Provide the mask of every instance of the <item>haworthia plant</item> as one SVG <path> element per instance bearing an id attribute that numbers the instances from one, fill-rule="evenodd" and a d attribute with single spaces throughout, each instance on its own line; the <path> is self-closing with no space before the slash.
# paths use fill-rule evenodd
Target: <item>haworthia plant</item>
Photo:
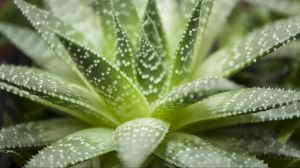
<path id="1" fill-rule="evenodd" d="M 29 99 L 65 116 L 53 119 L 23 123 L 0 130 L 0 151 L 18 150 L 24 148 L 39 151 L 23 166 L 28 167 L 155 167 L 163 166 L 192 167 L 267 167 L 264 158 L 255 156 L 276 156 L 299 159 L 300 150 L 292 142 L 278 142 L 271 129 L 260 128 L 255 124 L 300 117 L 300 92 L 283 89 L 251 88 L 236 83 L 225 77 L 230 77 L 256 61 L 293 40 L 298 38 L 300 31 L 299 17 L 294 17 L 273 23 L 254 31 L 236 44 L 218 50 L 207 59 L 205 57 L 237 2 L 222 0 L 191 0 L 183 1 L 167 0 L 163 1 L 153 0 L 143 1 L 127 0 L 94 0 L 86 2 L 75 0 L 60 1 L 56 0 L 43 0 L 49 5 L 42 9 L 22 0 L 14 0 L 16 5 L 30 22 L 36 31 L 20 26 L 4 23 L 0 23 L 0 32 L 10 40 L 35 62 L 36 67 L 25 67 L 13 65 L 0 65 L 0 89 L 18 96 Z M 248 123 L 240 129 L 234 127 L 224 131 L 222 127 Z M 208 131 L 200 134 L 188 134 L 188 133 Z M 211 130 L 218 127 L 221 130 Z"/>

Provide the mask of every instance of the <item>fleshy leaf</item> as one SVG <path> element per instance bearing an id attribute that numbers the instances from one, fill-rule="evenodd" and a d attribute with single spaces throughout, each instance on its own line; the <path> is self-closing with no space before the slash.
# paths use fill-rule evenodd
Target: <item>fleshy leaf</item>
<path id="1" fill-rule="evenodd" d="M 252 3 L 254 4 L 252 5 L 261 5 L 266 7 L 272 10 L 273 11 L 286 15 L 298 15 L 300 12 L 300 6 L 299 2 L 295 2 L 288 0 L 283 1 L 281 0 L 247 0 L 248 1 Z"/>
<path id="2" fill-rule="evenodd" d="M 92 128 L 77 132 L 67 136 L 64 138 L 43 149 L 28 162 L 25 167 L 65 167 L 87 160 L 114 150 L 115 146 L 112 136 L 113 135 L 113 131 L 109 129 L 99 128 Z"/>
<path id="3" fill-rule="evenodd" d="M 57 0 L 46 0 L 51 10 L 55 16 L 59 18 L 63 21 L 68 23 L 71 25 L 79 32 L 85 37 L 85 39 L 89 40 L 93 46 L 93 49 L 97 49 L 96 51 L 100 53 L 103 53 L 104 48 L 102 47 L 105 47 L 101 44 L 105 42 L 100 38 L 102 37 L 101 30 L 100 22 L 97 15 L 89 5 L 85 3 L 81 0 L 63 0 L 65 1 Z M 76 11 L 75 13 L 73 12 Z"/>
<path id="4" fill-rule="evenodd" d="M 186 108 L 181 114 L 177 116 L 179 119 L 173 122 L 176 123 L 176 128 L 196 122 L 214 119 L 227 117 L 247 114 L 252 113 L 257 113 L 261 112 L 264 113 L 269 110 L 271 111 L 280 108 L 286 107 L 297 104 L 300 100 L 300 94 L 299 92 L 274 89 L 254 88 L 247 88 L 218 94 L 210 97 L 198 103 L 192 105 Z"/>
<path id="5" fill-rule="evenodd" d="M 55 52 L 54 54 L 51 50 L 45 43 L 38 34 L 34 32 L 27 28 L 21 26 L 4 23 L 0 23 L 0 30 L 2 34 L 3 34 L 20 49 L 29 57 L 39 66 L 45 68 L 45 69 L 58 75 L 69 79 L 73 81 L 76 77 L 60 58 L 56 57 L 55 56 Z"/>
<path id="6" fill-rule="evenodd" d="M 59 36 L 66 49 L 67 49 L 78 68 L 87 79 L 99 94 L 103 96 L 110 105 L 116 109 L 117 113 L 121 120 L 125 121 L 133 118 L 147 116 L 149 113 L 149 106 L 147 101 L 145 98 L 125 74 L 122 73 L 118 68 L 111 64 L 103 58 L 92 51 L 86 49 L 82 46 L 60 36 Z"/>
<path id="7" fill-rule="evenodd" d="M 147 7 L 146 5 L 146 10 L 144 16 L 144 23 L 145 21 L 143 28 L 144 26 L 145 34 L 146 34 L 149 41 L 156 50 L 164 62 L 165 61 L 169 61 L 168 54 L 168 50 L 167 43 L 165 38 L 165 34 L 161 20 L 158 9 L 157 8 L 156 0 L 148 0 Z"/>
<path id="8" fill-rule="evenodd" d="M 200 18 L 201 14 L 201 11 L 210 11 L 210 8 L 207 6 L 203 6 L 204 2 L 202 0 L 198 0 L 198 2 L 196 3 L 191 16 L 188 22 L 184 32 L 180 41 L 174 57 L 173 60 L 171 72 L 171 78 L 170 89 L 189 80 L 189 74 L 191 73 L 194 59 L 193 56 L 194 45 L 195 45 L 197 39 L 198 33 L 202 34 L 206 25 L 207 21 L 207 18 Z M 212 2 L 212 0 L 208 0 L 208 2 Z"/>
<path id="9" fill-rule="evenodd" d="M 169 134 L 158 148 L 155 153 L 160 157 L 165 160 L 180 167 L 268 167 L 263 162 L 249 155 L 231 152 L 220 149 L 213 146 L 207 142 L 200 138 L 195 136 L 181 133 L 173 133 Z"/>
<path id="10" fill-rule="evenodd" d="M 174 114 L 174 112 L 179 111 L 183 108 L 189 105 L 193 104 L 202 100 L 212 95 L 222 92 L 240 88 L 241 87 L 225 79 L 210 77 L 207 78 L 203 78 L 203 79 L 188 83 L 180 86 L 176 88 L 172 91 L 157 101 L 157 104 L 152 115 L 156 117 L 167 119 L 171 119 Z"/>
<path id="11" fill-rule="evenodd" d="M 24 148 L 25 147 L 38 147 L 47 145 L 67 135 L 77 131 L 86 127 L 87 126 L 75 120 L 67 119 L 54 119 L 50 120 L 42 121 L 26 123 L 1 129 L 0 134 L 0 149 Z"/>
<path id="12" fill-rule="evenodd" d="M 120 69 L 122 71 L 129 77 L 134 80 L 135 78 L 134 59 L 134 54 L 133 56 L 134 51 L 131 43 L 125 30 L 121 24 L 120 23 L 114 12 L 112 12 L 113 21 L 115 30 L 116 38 L 116 54 L 115 52 L 116 63 L 117 65 Z"/>
<path id="13" fill-rule="evenodd" d="M 167 71 L 164 65 L 164 63 L 161 56 L 149 41 L 144 31 L 142 29 L 140 40 L 140 46 L 138 52 L 136 56 L 136 71 L 137 79 L 139 86 L 139 87 L 143 94 L 147 97 L 150 102 L 152 102 L 155 100 L 162 94 L 166 91 L 167 87 L 166 82 L 165 84 L 167 77 Z"/>
<path id="14" fill-rule="evenodd" d="M 243 39 L 234 44 L 223 49 L 219 51 L 212 55 L 209 59 L 205 61 L 201 67 L 198 72 L 198 77 L 209 75 L 226 76 L 226 77 L 231 76 L 248 66 L 254 63 L 259 59 L 265 56 L 288 43 L 292 40 L 297 39 L 300 33 L 300 17 L 295 17 L 282 21 L 278 21 L 272 24 L 266 26 L 251 33 Z"/>
<path id="15" fill-rule="evenodd" d="M 122 161 L 125 167 L 140 167 L 141 165 L 160 143 L 163 139 L 168 130 L 169 125 L 166 123 L 160 120 L 149 118 L 143 118 L 141 119 L 134 120 L 123 124 L 117 128 L 114 134 L 115 139 L 117 144 L 118 155 Z"/>
<path id="16" fill-rule="evenodd" d="M 27 98 L 31 100 L 53 108 L 66 113 L 94 125 L 99 125 L 103 121 L 108 122 L 103 118 L 104 116 L 111 119 L 112 121 L 117 122 L 106 112 L 102 106 L 96 105 L 102 103 L 97 102 L 95 98 L 91 95 L 89 91 L 79 86 L 65 81 L 49 73 L 36 69 L 24 67 L 13 66 L 5 65 L 0 65 L 0 89 L 19 96 Z"/>
<path id="17" fill-rule="evenodd" d="M 194 53 L 196 58 L 195 63 L 196 65 L 201 63 L 207 54 L 213 43 L 215 39 L 218 35 L 227 22 L 227 20 L 233 9 L 237 3 L 237 0 L 229 0 L 231 1 L 225 0 L 214 0 L 213 6 L 211 10 L 211 15 L 209 16 L 206 31 L 205 30 L 204 36 L 200 42 L 196 43 L 196 48 Z M 202 66 L 195 66 L 193 71 L 197 71 L 197 69 Z"/>
<path id="18" fill-rule="evenodd" d="M 248 153 L 258 155 L 264 155 L 278 157 L 299 158 L 300 154 L 300 151 L 296 145 L 290 142 L 284 143 L 279 142 L 276 138 L 276 135 L 274 130 L 260 126 L 236 126 L 238 127 L 227 128 L 211 132 L 206 135 L 209 141 L 213 144 L 221 148 L 226 150 L 244 153 Z"/>
<path id="19" fill-rule="evenodd" d="M 83 162 L 81 162 L 75 165 L 68 167 L 71 168 L 100 168 L 101 166 L 101 161 L 99 157 L 97 157 Z"/>

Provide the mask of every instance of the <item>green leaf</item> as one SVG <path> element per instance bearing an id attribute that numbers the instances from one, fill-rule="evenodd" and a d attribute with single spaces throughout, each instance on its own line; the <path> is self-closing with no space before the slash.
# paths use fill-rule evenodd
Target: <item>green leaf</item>
<path id="1" fill-rule="evenodd" d="M 225 0 L 214 0 L 213 7 L 212 5 L 211 13 L 208 19 L 207 27 L 205 33 L 202 35 L 204 36 L 201 41 L 199 39 L 197 44 L 196 42 L 196 48 L 194 53 L 196 58 L 195 63 L 197 65 L 201 63 L 211 48 L 213 43 L 218 35 L 219 35 L 221 31 L 224 27 L 231 12 L 236 5 L 237 4 L 237 0 L 229 0 L 231 1 Z M 193 70 L 195 72 L 201 66 L 195 66 Z"/>
<path id="2" fill-rule="evenodd" d="M 6 128 L 1 129 L 0 134 L 0 149 L 11 149 L 15 148 L 34 147 L 38 147 L 47 145 L 69 134 L 84 128 L 87 126 L 75 120 L 67 119 L 51 119 L 53 120 L 40 121 L 36 122 L 24 123 Z"/>
<path id="3" fill-rule="evenodd" d="M 266 26 L 251 33 L 243 39 L 234 44 L 223 49 L 219 51 L 214 54 L 207 60 L 203 64 L 199 70 L 197 76 L 200 77 L 208 75 L 226 76 L 227 77 L 231 76 L 240 71 L 246 67 L 254 63 L 259 59 L 265 56 L 288 43 L 292 40 L 294 40 L 298 38 L 300 31 L 299 17 L 294 17 L 286 20 L 282 20 Z M 211 66 L 217 64 L 216 66 Z"/>
<path id="4" fill-rule="evenodd" d="M 31 100 L 53 108 L 73 116 L 79 119 L 89 123 L 93 125 L 97 125 L 102 124 L 113 122 L 118 123 L 105 110 L 93 95 L 90 94 L 90 92 L 80 86 L 67 82 L 63 80 L 58 77 L 46 72 L 37 69 L 24 67 L 13 66 L 5 65 L 0 65 L 0 89 L 16 95 L 18 96 L 27 98 Z M 106 121 L 108 120 L 104 118 L 108 118 L 112 121 Z"/>
<path id="5" fill-rule="evenodd" d="M 47 70 L 65 78 L 69 79 L 71 81 L 77 81 L 73 79 L 77 77 L 78 76 L 75 76 L 71 70 L 65 64 L 60 58 L 56 57 L 52 51 L 45 43 L 38 34 L 27 28 L 21 26 L 9 24 L 7 23 L 0 23 L 0 30 L 3 35 L 4 35 L 20 49 L 29 57 L 39 66 L 46 69 Z M 52 68 L 55 67 L 57 68 Z"/>
<path id="6" fill-rule="evenodd" d="M 101 166 L 101 162 L 99 157 L 97 157 L 92 159 L 91 159 L 77 164 L 69 167 L 70 168 L 100 168 Z"/>
<path id="7" fill-rule="evenodd" d="M 125 30 L 121 24 L 120 23 L 114 12 L 112 12 L 113 21 L 115 30 L 116 38 L 116 51 L 115 56 L 116 60 L 116 64 L 120 69 L 123 72 L 130 78 L 134 80 L 135 78 L 134 59 L 134 51 L 131 43 Z"/>
<path id="8" fill-rule="evenodd" d="M 296 2 L 288 0 L 284 1 L 280 0 L 262 0 L 264 1 L 258 0 L 246 0 L 252 3 L 254 4 L 252 5 L 261 5 L 266 7 L 273 11 L 277 12 L 284 15 L 298 15 L 300 12 L 300 6 L 299 2 Z"/>
<path id="9" fill-rule="evenodd" d="M 140 119 L 137 119 L 123 124 L 118 127 L 115 132 L 114 135 L 117 146 L 118 155 L 124 164 L 125 167 L 140 167 L 141 165 L 160 143 L 163 139 L 165 135 L 168 131 L 169 125 L 166 123 L 156 119 L 150 118 L 144 118 Z"/>
<path id="10" fill-rule="evenodd" d="M 99 128 L 90 128 L 92 129 L 87 129 L 71 134 L 47 147 L 43 149 L 28 162 L 25 167 L 66 167 L 98 156 L 114 150 L 115 146 L 112 136 L 113 135 L 113 131 L 109 129 Z"/>
<path id="11" fill-rule="evenodd" d="M 160 157 L 165 160 L 180 167 L 268 167 L 263 162 L 249 155 L 231 152 L 220 149 L 213 146 L 207 142 L 200 138 L 192 135 L 180 133 L 171 133 L 166 138 L 158 148 L 155 153 Z"/>
<path id="12" fill-rule="evenodd" d="M 167 94 L 157 101 L 157 103 L 152 113 L 152 116 L 165 119 L 169 119 L 173 118 L 175 112 L 179 112 L 185 107 L 200 101 L 212 95 L 222 92 L 240 88 L 241 87 L 225 79 L 210 77 L 202 79 L 179 86 L 172 91 Z"/>
<path id="13" fill-rule="evenodd" d="M 274 89 L 254 88 L 249 88 L 243 89 L 221 93 L 210 97 L 198 103 L 192 105 L 183 110 L 181 114 L 176 117 L 179 119 L 173 122 L 176 123 L 175 129 L 196 122 L 215 119 L 248 114 L 253 113 L 264 113 L 282 108 L 289 107 L 289 105 L 294 105 L 298 104 L 300 96 L 299 92 Z M 240 119 L 239 122 L 243 122 Z"/>
<path id="14" fill-rule="evenodd" d="M 169 56 L 166 38 L 165 39 L 165 34 L 162 23 L 157 6 L 156 1 L 157 0 L 148 0 L 147 7 L 146 5 L 146 10 L 144 16 L 144 24 L 143 26 L 146 34 L 149 41 L 156 50 L 164 62 L 165 61 L 169 61 Z"/>
<path id="15" fill-rule="evenodd" d="M 63 0 L 65 1 L 57 0 L 46 0 L 46 1 L 54 15 L 58 18 L 65 22 L 69 23 L 71 25 L 79 32 L 89 41 L 90 41 L 93 47 L 97 52 L 102 53 L 105 49 L 103 45 L 103 43 L 106 41 L 102 41 L 101 26 L 98 17 L 91 6 L 81 0 Z M 76 11 L 76 13 L 73 12 Z"/>
<path id="16" fill-rule="evenodd" d="M 279 142 L 276 138 L 276 135 L 274 130 L 260 126 L 236 126 L 238 127 L 233 127 L 222 129 L 208 133 L 207 137 L 210 142 L 215 145 L 223 149 L 243 153 L 248 153 L 258 155 L 264 155 L 276 157 L 300 158 L 300 151 L 296 145 L 290 142 L 284 143 Z"/>
<path id="17" fill-rule="evenodd" d="M 174 57 L 173 60 L 171 72 L 171 82 L 169 88 L 172 89 L 172 88 L 189 80 L 189 74 L 191 73 L 194 59 L 193 54 L 194 46 L 196 42 L 198 34 L 202 35 L 206 26 L 207 21 L 206 17 L 202 18 L 201 11 L 210 11 L 210 7 L 208 6 L 204 6 L 204 4 L 202 0 L 198 0 L 198 2 L 196 3 L 191 16 L 188 22 L 184 32 L 180 41 Z M 212 3 L 212 0 L 208 0 L 208 2 Z"/>
<path id="18" fill-rule="evenodd" d="M 165 92 L 166 92 L 167 87 L 166 83 L 167 77 L 167 71 L 164 65 L 164 63 L 161 56 L 153 46 L 150 42 L 146 35 L 144 31 L 142 29 L 140 40 L 140 46 L 136 56 L 136 73 L 137 77 L 138 85 L 143 94 L 147 97 L 147 99 L 151 102 L 155 101 L 159 96 Z"/>
<path id="19" fill-rule="evenodd" d="M 147 100 L 145 98 L 125 74 L 122 73 L 118 68 L 111 64 L 103 58 L 92 51 L 86 49 L 81 45 L 73 42 L 63 37 L 59 36 L 66 49 L 67 49 L 78 68 L 87 79 L 97 92 L 105 98 L 108 104 L 115 108 L 117 113 L 116 115 L 119 116 L 120 120 L 124 121 L 138 117 L 143 117 L 148 115 L 150 110 Z"/>

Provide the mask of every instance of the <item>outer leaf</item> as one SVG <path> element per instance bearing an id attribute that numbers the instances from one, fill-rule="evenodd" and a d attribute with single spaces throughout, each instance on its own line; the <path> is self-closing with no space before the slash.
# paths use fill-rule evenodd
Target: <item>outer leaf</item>
<path id="1" fill-rule="evenodd" d="M 167 119 L 171 119 L 173 115 L 174 117 L 174 112 L 182 110 L 182 108 L 195 103 L 204 99 L 214 94 L 239 88 L 239 86 L 225 79 L 216 78 L 212 77 L 208 77 L 210 78 L 205 78 L 200 80 L 185 84 L 181 86 L 180 86 L 161 98 L 162 99 L 158 100 L 156 106 L 152 115 L 157 117 Z"/>
<path id="2" fill-rule="evenodd" d="M 100 168 L 101 166 L 101 162 L 99 157 L 97 157 L 92 159 L 91 159 L 77 164 L 69 167 L 70 168 Z"/>
<path id="3" fill-rule="evenodd" d="M 12 126 L 7 128 L 3 128 L 0 132 L 0 149 L 9 149 L 16 148 L 31 147 L 42 146 L 47 145 L 69 134 L 84 128 L 87 126 L 75 120 L 67 119 L 52 119 L 52 120 L 33 122 Z"/>
<path id="4" fill-rule="evenodd" d="M 61 20 L 70 24 L 88 40 L 90 41 L 93 46 L 93 49 L 97 49 L 98 53 L 103 53 L 104 47 L 103 49 L 102 43 L 105 41 L 102 41 L 101 28 L 99 20 L 96 14 L 90 6 L 81 0 L 63 0 L 65 1 L 57 0 L 46 0 L 50 8 L 55 16 L 61 19 Z M 75 13 L 73 12 L 76 11 Z"/>
<path id="5" fill-rule="evenodd" d="M 279 90 L 273 89 L 267 89 L 258 88 L 254 89 L 242 89 L 234 91 L 230 91 L 212 96 L 206 99 L 201 102 L 197 103 L 186 108 L 181 114 L 177 116 L 179 119 L 173 122 L 176 123 L 176 128 L 193 123 L 201 121 L 210 120 L 218 118 L 222 118 L 231 116 L 235 116 L 245 114 L 262 112 L 264 113 L 269 110 L 275 110 L 281 107 L 287 107 L 290 105 L 294 105 L 298 103 L 300 99 L 300 94 L 299 92 Z"/>
<path id="6" fill-rule="evenodd" d="M 295 144 L 289 143 L 282 143 L 277 140 L 274 130 L 269 129 L 264 127 L 254 126 L 241 126 L 239 127 L 227 128 L 215 131 L 207 135 L 209 141 L 214 144 L 226 150 L 244 153 L 249 153 L 257 155 L 262 155 L 282 157 L 299 158 L 300 154 L 300 150 L 296 146 Z"/>
<path id="7" fill-rule="evenodd" d="M 257 0 L 246 0 L 252 3 L 254 4 L 252 5 L 262 5 L 276 12 L 286 15 L 295 15 L 299 14 L 300 8 L 300 4 L 298 2 L 294 2 L 289 0 L 284 1 L 280 0 L 263 0 L 265 1 Z"/>
<path id="8" fill-rule="evenodd" d="M 214 147 L 210 144 L 202 139 L 198 137 L 186 134 L 180 133 L 173 133 L 168 135 L 164 141 L 159 147 L 156 151 L 157 155 L 167 161 L 180 167 L 267 167 L 263 162 L 253 157 L 247 155 L 230 152 Z"/>
<path id="9" fill-rule="evenodd" d="M 164 63 L 161 56 L 149 41 L 144 31 L 141 32 L 140 46 L 139 50 L 136 56 L 136 66 L 137 80 L 139 84 L 140 88 L 142 92 L 148 99 L 151 102 L 155 101 L 158 97 L 166 91 L 167 87 L 166 83 L 165 83 L 167 79 L 167 71 L 164 65 Z"/>
<path id="10" fill-rule="evenodd" d="M 134 51 L 131 43 L 125 30 L 121 24 L 120 25 L 119 21 L 114 12 L 112 14 L 115 31 L 116 37 L 116 56 L 115 54 L 116 62 L 117 66 L 119 67 L 121 71 L 123 71 L 126 75 L 132 79 L 135 79 L 134 59 L 134 54 L 133 56 Z"/>
<path id="11" fill-rule="evenodd" d="M 66 113 L 93 125 L 97 125 L 101 124 L 101 121 L 106 120 L 102 117 L 104 116 L 110 119 L 114 122 L 117 122 L 97 104 L 99 104 L 91 94 L 85 89 L 79 86 L 66 82 L 59 78 L 51 74 L 35 69 L 31 68 L 1 65 L 0 68 L 0 89 L 31 100 L 53 108 Z"/>
<path id="12" fill-rule="evenodd" d="M 104 154 L 113 150 L 115 145 L 112 138 L 113 131 L 109 129 L 99 128 L 91 128 L 74 133 L 62 139 L 43 149 L 29 161 L 25 167 L 66 167 L 95 157 Z"/>
<path id="13" fill-rule="evenodd" d="M 231 46 L 229 46 L 214 54 L 210 58 L 204 62 L 199 71 L 197 76 L 215 75 L 222 76 L 231 76 L 238 72 L 242 69 L 255 62 L 259 59 L 265 56 L 294 39 L 297 39 L 300 33 L 300 23 L 299 25 L 300 17 L 295 17 L 283 21 L 279 21 L 270 25 L 268 25 L 251 33 L 244 39 Z M 213 66 L 216 62 L 219 65 Z"/>
<path id="14" fill-rule="evenodd" d="M 164 122 L 160 120 L 149 118 L 142 118 L 144 119 L 139 119 L 128 122 L 118 127 L 114 135 L 117 145 L 117 150 L 120 158 L 123 162 L 125 167 L 140 167 L 141 165 L 160 143 L 163 139 L 168 130 L 169 125 Z"/>
<path id="15" fill-rule="evenodd" d="M 112 65 L 103 58 L 90 50 L 86 49 L 82 46 L 60 36 L 60 40 L 61 40 L 72 57 L 78 68 L 100 95 L 102 95 L 107 101 L 107 102 L 115 108 L 120 119 L 124 121 L 130 119 L 137 117 L 146 116 L 149 112 L 149 106 L 145 98 L 128 78 L 113 65 Z"/>
<path id="16" fill-rule="evenodd" d="M 171 73 L 171 81 L 170 88 L 172 88 L 176 86 L 189 80 L 188 77 L 192 70 L 193 60 L 194 62 L 193 53 L 194 45 L 196 41 L 198 34 L 198 30 L 201 35 L 203 33 L 205 26 L 206 28 L 207 18 L 200 18 L 202 10 L 207 11 L 205 10 L 210 10 L 210 8 L 206 6 L 203 5 L 202 0 L 199 0 L 195 6 L 192 12 L 192 14 L 188 22 L 184 33 L 177 49 L 173 62 Z M 209 0 L 209 3 L 213 1 Z M 202 19 L 201 21 L 199 20 Z M 199 26 L 200 23 L 200 28 Z"/>
<path id="17" fill-rule="evenodd" d="M 215 39 L 218 35 L 224 26 L 225 26 L 227 19 L 231 13 L 231 12 L 237 3 L 237 0 L 229 0 L 231 1 L 225 0 L 214 0 L 214 2 L 213 6 L 211 10 L 211 14 L 208 19 L 207 27 L 205 33 L 202 35 L 204 36 L 201 41 L 199 39 L 197 44 L 196 42 L 195 56 L 196 58 L 195 63 L 196 65 L 202 62 L 204 58 L 207 54 L 213 43 Z M 195 66 L 193 71 L 195 71 L 201 66 Z"/>
<path id="18" fill-rule="evenodd" d="M 60 58 L 55 57 L 54 54 L 41 38 L 39 35 L 27 28 L 15 25 L 12 25 L 4 23 L 0 23 L 0 31 L 29 57 L 39 66 L 44 68 L 51 72 L 69 79 L 73 81 L 76 77 Z"/>

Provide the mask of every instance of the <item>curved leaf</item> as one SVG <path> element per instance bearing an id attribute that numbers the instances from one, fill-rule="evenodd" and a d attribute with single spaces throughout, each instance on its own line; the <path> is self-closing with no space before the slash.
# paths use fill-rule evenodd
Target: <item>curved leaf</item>
<path id="1" fill-rule="evenodd" d="M 274 130 L 260 126 L 239 126 L 237 127 L 227 128 L 211 132 L 206 135 L 208 139 L 211 143 L 216 145 L 223 149 L 238 152 L 245 153 L 249 153 L 257 155 L 263 155 L 279 157 L 298 158 L 300 157 L 300 151 L 296 145 L 290 142 L 284 143 L 279 142 L 276 138 L 276 135 Z"/>
<path id="2" fill-rule="evenodd" d="M 46 0 L 46 1 L 54 15 L 63 21 L 68 23 L 71 25 L 79 32 L 89 41 L 90 41 L 96 52 L 103 53 L 104 47 L 102 44 L 105 42 L 101 40 L 102 35 L 101 32 L 101 28 L 99 20 L 96 14 L 90 6 L 81 0 L 63 0 L 65 1 L 57 0 Z"/>
<path id="3" fill-rule="evenodd" d="M 207 142 L 200 138 L 195 136 L 181 133 L 171 133 L 166 138 L 158 148 L 155 153 L 160 157 L 165 160 L 180 167 L 268 167 L 263 162 L 249 155 L 231 152 L 220 149 L 213 146 Z"/>
<path id="4" fill-rule="evenodd" d="M 265 56 L 274 51 L 278 48 L 283 46 L 293 40 L 297 39 L 300 33 L 300 17 L 295 17 L 282 21 L 278 21 L 270 25 L 268 25 L 251 33 L 240 41 L 219 51 L 214 54 L 207 60 L 203 64 L 199 70 L 197 76 L 200 77 L 209 75 L 226 76 L 226 77 L 231 76 L 248 66 L 254 63 L 259 59 Z"/>
<path id="5" fill-rule="evenodd" d="M 1 129 L 0 132 L 0 149 L 9 149 L 16 148 L 33 147 L 44 146 L 49 144 L 69 134 L 84 128 L 88 126 L 75 120 L 67 119 L 53 119 L 51 120 L 41 121 L 35 122 L 25 123 Z"/>
<path id="6" fill-rule="evenodd" d="M 174 114 L 175 111 L 179 112 L 182 108 L 200 101 L 212 95 L 222 92 L 240 88 L 241 87 L 225 79 L 210 77 L 209 78 L 205 78 L 189 83 L 183 85 L 176 88 L 172 91 L 167 94 L 157 101 L 157 103 L 152 113 L 152 117 L 153 116 L 166 119 L 171 119 Z"/>
<path id="7" fill-rule="evenodd" d="M 114 150 L 115 146 L 112 136 L 113 135 L 113 131 L 109 129 L 99 128 L 90 128 L 92 129 L 87 129 L 71 134 L 47 147 L 43 149 L 28 162 L 25 167 L 65 167 L 87 160 Z"/>
<path id="8" fill-rule="evenodd" d="M 96 125 L 113 122 L 117 123 L 106 111 L 102 106 L 96 105 L 100 103 L 98 103 L 92 95 L 90 95 L 90 92 L 80 86 L 69 83 L 49 73 L 39 70 L 31 68 L 22 67 L 5 65 L 0 65 L 0 89 L 31 100 L 53 108 L 66 113 L 91 124 Z M 104 117 L 108 118 L 112 121 L 107 121 Z"/>
<path id="9" fill-rule="evenodd" d="M 121 120 L 125 121 L 134 118 L 139 117 L 143 117 L 149 114 L 149 106 L 147 101 L 145 98 L 130 80 L 127 76 L 123 74 L 120 70 L 100 56 L 93 52 L 85 48 L 81 45 L 73 42 L 63 37 L 59 36 L 66 49 L 67 49 L 78 68 L 87 79 L 90 83 L 100 95 L 104 97 L 109 104 L 116 109 L 117 113 Z"/>
<path id="10" fill-rule="evenodd" d="M 181 114 L 177 116 L 179 119 L 173 122 L 176 123 L 176 128 L 177 128 L 193 123 L 201 121 L 209 120 L 226 117 L 243 115 L 251 113 L 263 113 L 274 110 L 286 107 L 290 105 L 296 105 L 300 100 L 300 94 L 299 92 L 274 89 L 254 88 L 249 88 L 247 89 L 242 89 L 218 94 L 210 97 L 206 99 L 201 102 L 197 103 L 186 108 Z M 256 115 L 252 114 L 250 115 Z"/>
<path id="11" fill-rule="evenodd" d="M 169 88 L 172 89 L 172 88 L 189 80 L 189 76 L 192 71 L 192 69 L 194 62 L 193 52 L 198 35 L 199 36 L 198 40 L 201 40 L 206 27 L 212 4 L 212 0 L 198 0 L 198 2 L 196 3 L 188 22 L 184 34 L 183 32 L 182 38 L 180 41 L 173 60 L 171 72 L 171 82 Z"/>
<path id="12" fill-rule="evenodd" d="M 125 167 L 140 167 L 141 165 L 147 158 L 155 149 L 163 139 L 168 130 L 169 125 L 166 123 L 156 119 L 148 118 L 144 118 L 140 119 L 134 120 L 123 124 L 118 127 L 115 132 L 114 135 L 117 145 L 118 155 L 124 164 Z"/>

